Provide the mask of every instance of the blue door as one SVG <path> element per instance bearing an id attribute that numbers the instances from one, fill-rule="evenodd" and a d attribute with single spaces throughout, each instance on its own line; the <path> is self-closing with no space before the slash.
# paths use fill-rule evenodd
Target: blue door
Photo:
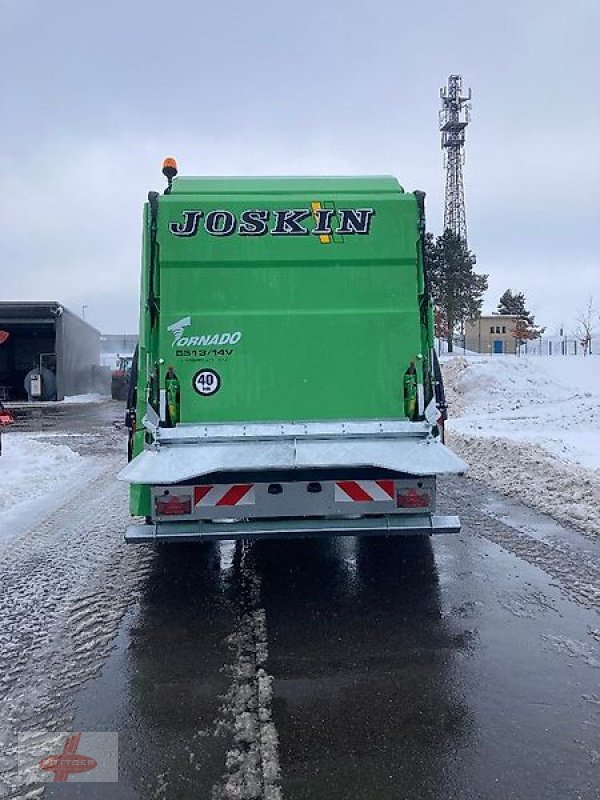
<path id="1" fill-rule="evenodd" d="M 501 340 L 494 340 L 493 345 L 493 352 L 497 354 L 502 354 L 503 352 L 503 341 Z"/>

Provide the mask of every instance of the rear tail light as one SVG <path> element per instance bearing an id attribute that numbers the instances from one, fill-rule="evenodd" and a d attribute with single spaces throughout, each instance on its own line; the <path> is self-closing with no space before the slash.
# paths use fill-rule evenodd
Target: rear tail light
<path id="1" fill-rule="evenodd" d="M 165 516 L 171 515 L 175 516 L 191 514 L 192 509 L 191 496 L 187 495 L 177 495 L 170 494 L 155 498 L 155 514 Z"/>
<path id="2" fill-rule="evenodd" d="M 0 425 L 6 425 L 10 424 L 15 421 L 14 420 L 13 415 L 6 411 L 0 411 Z"/>
<path id="3" fill-rule="evenodd" d="M 430 504 L 430 494 L 426 491 L 411 487 L 397 490 L 397 508 L 427 508 Z"/>

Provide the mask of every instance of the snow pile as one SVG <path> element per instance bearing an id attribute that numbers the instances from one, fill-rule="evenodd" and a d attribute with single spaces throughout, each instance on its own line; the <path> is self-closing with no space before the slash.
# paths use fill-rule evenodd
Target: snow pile
<path id="1" fill-rule="evenodd" d="M 89 393 L 85 394 L 70 396 L 65 396 L 63 402 L 69 404 L 73 404 L 90 403 L 99 402 L 105 399 L 103 395 L 96 393 Z"/>
<path id="2" fill-rule="evenodd" d="M 485 480 L 508 495 L 516 497 L 530 505 L 589 533 L 600 533 L 600 358 L 570 356 L 561 358 L 498 356 L 459 357 L 444 360 L 443 367 L 450 410 L 448 429 L 450 446 L 469 462 L 472 476 Z"/>
<path id="3" fill-rule="evenodd" d="M 25 434 L 11 433 L 2 435 L 2 454 L 0 458 L 0 538 L 13 531 L 13 524 L 20 518 L 37 510 L 41 499 L 65 489 L 80 471 L 83 460 L 81 456 L 66 446 L 36 441 Z"/>

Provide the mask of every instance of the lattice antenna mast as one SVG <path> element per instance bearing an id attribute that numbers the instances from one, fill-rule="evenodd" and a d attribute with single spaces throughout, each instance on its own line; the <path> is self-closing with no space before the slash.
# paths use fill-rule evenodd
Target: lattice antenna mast
<path id="1" fill-rule="evenodd" d="M 441 146 L 444 153 L 444 160 L 446 171 L 445 205 L 444 214 L 444 230 L 448 229 L 466 241 L 467 233 L 463 178 L 465 130 L 470 121 L 471 97 L 471 88 L 465 96 L 462 92 L 462 77 L 458 75 L 449 75 L 447 86 L 440 89 L 442 107 L 439 113 L 439 125 L 441 133 Z"/>

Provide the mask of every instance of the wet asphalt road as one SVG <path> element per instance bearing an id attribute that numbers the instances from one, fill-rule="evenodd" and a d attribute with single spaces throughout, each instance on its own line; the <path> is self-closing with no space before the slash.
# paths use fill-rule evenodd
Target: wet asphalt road
<path id="1" fill-rule="evenodd" d="M 600 554 L 598 544 L 502 498 L 472 480 L 454 479 L 441 482 L 439 494 L 444 511 L 459 510 L 464 521 L 462 534 L 431 539 L 367 538 L 164 547 L 123 547 L 115 521 L 105 527 L 128 566 L 119 601 L 124 611 L 115 623 L 112 647 L 98 655 L 101 671 L 64 695 L 71 729 L 119 732 L 119 783 L 47 785 L 46 797 L 180 800 L 237 797 L 344 800 L 436 798 L 591 800 L 600 797 Z M 87 418 L 116 452 L 122 447 L 121 406 L 106 403 L 66 412 L 46 429 L 57 433 L 86 431 Z M 68 442 L 89 453 L 90 440 Z"/>

